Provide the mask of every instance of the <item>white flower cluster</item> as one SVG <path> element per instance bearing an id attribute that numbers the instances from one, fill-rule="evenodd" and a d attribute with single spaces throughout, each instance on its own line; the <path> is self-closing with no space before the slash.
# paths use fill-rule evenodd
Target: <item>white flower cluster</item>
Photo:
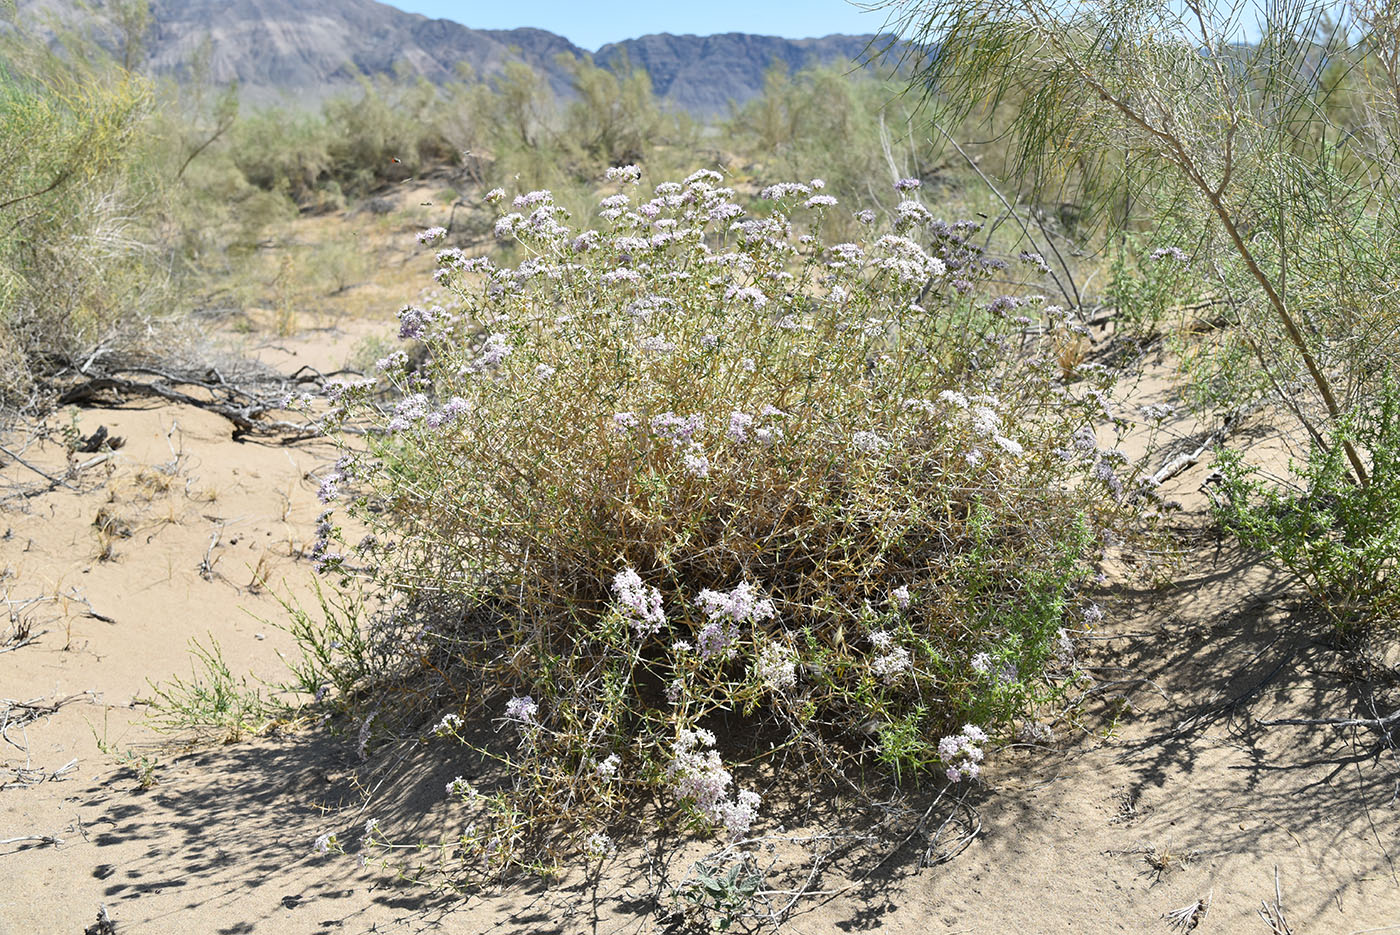
<path id="1" fill-rule="evenodd" d="M 439 723 L 434 727 L 433 732 L 436 736 L 446 736 L 454 733 L 460 729 L 463 723 L 463 719 L 458 715 L 454 713 L 449 713 L 443 717 Z"/>
<path id="2" fill-rule="evenodd" d="M 713 748 L 716 738 L 712 732 L 702 729 L 693 730 L 682 729 L 673 748 L 673 757 L 668 772 L 674 789 L 680 797 L 690 799 L 701 814 L 713 823 L 724 827 L 733 841 L 744 838 L 756 817 L 762 800 L 758 794 L 748 790 L 740 790 L 732 800 L 727 795 L 733 779 L 732 774 L 723 765 L 718 753 Z"/>
<path id="3" fill-rule="evenodd" d="M 584 851 L 588 856 L 601 859 L 610 857 L 616 854 L 617 850 L 616 844 L 610 836 L 602 832 L 595 832 L 586 839 L 584 845 Z"/>
<path id="4" fill-rule="evenodd" d="M 893 635 L 884 630 L 876 630 L 869 634 L 869 639 L 878 654 L 871 664 L 871 670 L 887 685 L 897 682 L 912 669 L 912 658 L 908 650 L 895 644 Z"/>
<path id="5" fill-rule="evenodd" d="M 595 763 L 593 769 L 596 776 L 604 782 L 609 782 L 616 778 L 621 762 L 619 755 L 614 752 L 600 762 Z"/>
<path id="6" fill-rule="evenodd" d="M 417 238 L 418 244 L 427 245 L 433 244 L 447 236 L 447 230 L 440 226 L 433 226 L 418 233 Z"/>
<path id="7" fill-rule="evenodd" d="M 868 454 L 876 454 L 888 448 L 890 443 L 875 432 L 863 430 L 854 433 L 851 440 L 853 447 L 858 451 Z"/>
<path id="8" fill-rule="evenodd" d="M 948 764 L 946 774 L 950 781 L 956 782 L 966 779 L 976 779 L 980 774 L 982 761 L 984 757 L 982 746 L 988 739 L 987 734 L 979 727 L 969 724 L 964 726 L 960 733 L 943 737 L 938 744 L 939 755 L 944 762 Z"/>
<path id="9" fill-rule="evenodd" d="M 661 594 L 657 588 L 645 586 L 636 570 L 625 568 L 614 576 L 612 588 L 618 603 L 639 638 L 644 638 L 655 633 L 665 626 L 666 619 L 662 606 Z"/>
<path id="10" fill-rule="evenodd" d="M 449 795 L 461 797 L 467 799 L 475 797 L 478 793 L 468 780 L 463 777 L 458 776 L 446 785 L 446 791 Z"/>
<path id="11" fill-rule="evenodd" d="M 782 692 L 797 685 L 796 660 L 796 653 L 790 648 L 776 644 L 769 644 L 760 652 L 756 667 L 756 673 L 760 682 L 773 692 Z"/>

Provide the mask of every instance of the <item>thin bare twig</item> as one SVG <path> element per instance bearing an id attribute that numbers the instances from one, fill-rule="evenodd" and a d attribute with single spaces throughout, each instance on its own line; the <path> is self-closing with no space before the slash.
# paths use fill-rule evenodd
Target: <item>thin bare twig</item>
<path id="1" fill-rule="evenodd" d="M 71 490 L 76 490 L 73 486 L 61 478 L 56 477 L 30 463 L 4 446 L 0 444 L 0 452 L 9 457 L 16 462 L 48 480 L 51 485 L 61 486 Z"/>
<path id="2" fill-rule="evenodd" d="M 0 839 L 0 845 L 29 842 L 38 842 L 48 845 L 59 845 L 63 843 L 63 840 L 52 835 L 25 835 L 4 839 Z"/>
<path id="3" fill-rule="evenodd" d="M 1282 906 L 1281 888 L 1278 869 L 1276 865 L 1274 871 L 1275 893 L 1275 902 L 1271 905 L 1262 900 L 1258 913 L 1261 918 L 1269 927 L 1273 935 L 1293 935 L 1293 930 L 1288 922 Z"/>

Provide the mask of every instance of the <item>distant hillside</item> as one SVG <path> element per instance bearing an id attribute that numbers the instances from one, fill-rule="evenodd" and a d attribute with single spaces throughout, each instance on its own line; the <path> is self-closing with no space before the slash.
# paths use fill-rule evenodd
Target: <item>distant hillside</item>
<path id="1" fill-rule="evenodd" d="M 523 60 L 544 74 L 558 93 L 567 93 L 567 81 L 555 58 L 561 53 L 578 56 L 588 53 L 562 37 L 541 29 L 479 30 L 448 20 L 431 19 L 370 0 L 151 0 L 152 25 L 145 39 L 146 64 L 155 74 L 180 76 L 207 41 L 213 78 L 218 82 L 239 81 L 246 99 L 254 101 L 291 100 L 313 103 L 351 84 L 357 75 L 408 74 L 439 82 L 452 78 L 459 62 L 467 63 L 480 75 L 494 75 L 511 59 Z M 776 60 L 795 68 L 816 62 L 853 66 L 871 46 L 873 36 L 837 36 L 798 40 L 735 33 L 703 37 L 655 35 L 609 44 L 598 51 L 596 61 L 610 67 L 626 61 L 649 72 L 658 95 L 669 105 L 702 117 L 723 112 L 731 100 L 740 104 L 760 92 L 764 71 Z M 98 19 L 75 0 L 19 0 L 21 14 L 53 17 L 70 26 Z"/>
<path id="2" fill-rule="evenodd" d="M 877 37 L 834 35 L 821 38 L 797 40 L 737 33 L 707 36 L 651 35 L 603 46 L 594 57 L 601 64 L 613 66 L 624 60 L 649 72 L 656 94 L 679 108 L 701 116 L 724 111 L 731 100 L 741 104 L 761 92 L 764 73 L 774 61 L 781 61 L 794 70 L 812 63 L 858 66 L 859 60 L 878 49 Z"/>

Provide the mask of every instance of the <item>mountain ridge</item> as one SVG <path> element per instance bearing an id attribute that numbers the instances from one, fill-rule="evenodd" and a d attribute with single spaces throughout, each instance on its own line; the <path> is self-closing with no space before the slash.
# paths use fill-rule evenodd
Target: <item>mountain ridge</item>
<path id="1" fill-rule="evenodd" d="M 157 76 L 183 77 L 195 56 L 207 48 L 209 77 L 219 84 L 237 80 L 246 100 L 310 105 L 352 85 L 360 76 L 409 75 L 440 84 L 455 77 L 460 62 L 485 79 L 500 73 L 509 61 L 523 61 L 539 71 L 557 95 L 570 95 L 567 71 L 555 58 L 591 56 L 600 66 L 615 69 L 625 63 L 646 70 L 663 105 L 704 118 L 723 113 L 731 103 L 741 104 L 761 92 L 765 71 L 776 61 L 794 70 L 810 63 L 861 67 L 860 58 L 882 43 L 882 37 L 837 34 L 799 39 L 731 32 L 711 35 L 652 34 L 607 44 L 590 53 L 564 37 L 534 26 L 505 30 L 475 29 L 449 19 L 435 19 L 373 0 L 323 0 L 304 4 L 290 0 L 150 0 L 151 24 L 143 37 L 144 67 Z M 19 0 L 21 16 L 48 18 L 68 26 L 88 26 L 111 42 L 115 32 L 77 0 Z"/>

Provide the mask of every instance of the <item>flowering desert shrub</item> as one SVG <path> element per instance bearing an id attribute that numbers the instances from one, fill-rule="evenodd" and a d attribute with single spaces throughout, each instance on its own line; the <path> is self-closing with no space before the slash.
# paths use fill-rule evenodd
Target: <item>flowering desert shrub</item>
<path id="1" fill-rule="evenodd" d="M 401 331 L 426 351 L 381 360 L 381 382 L 344 388 L 336 403 L 342 418 L 378 424 L 366 451 L 351 443 L 322 491 L 373 531 L 360 543 L 340 542 L 329 517 L 315 557 L 328 570 L 366 574 L 396 597 L 369 629 L 359 687 L 383 725 L 391 709 L 475 745 L 484 722 L 512 741 L 480 748 L 509 765 L 513 784 L 487 792 L 460 778 L 446 791 L 487 809 L 453 847 L 466 863 L 499 866 L 566 851 L 606 854 L 630 800 L 654 792 L 681 824 L 739 841 L 762 830 L 764 777 L 794 758 L 833 774 L 864 763 L 900 780 L 975 781 L 993 744 L 1024 727 L 1072 670 L 1072 636 L 1093 609 L 1080 594 L 1107 533 L 1124 526 L 1132 471 L 1121 452 L 1101 446 L 1093 426 L 1109 407 L 1105 375 L 1066 386 L 1047 337 L 1075 320 L 1042 299 L 997 295 L 988 284 L 1004 265 L 973 243 L 974 224 L 937 221 L 905 179 L 890 229 L 863 212 L 870 234 L 857 242 L 827 243 L 823 215 L 835 202 L 819 180 L 770 186 L 749 206 L 712 171 L 644 190 L 633 167 L 612 171 L 592 228 L 581 228 L 545 191 L 487 197 L 501 205 L 497 236 L 517 243 L 511 267 L 446 248 L 439 255 L 437 304 L 403 309 Z"/>

